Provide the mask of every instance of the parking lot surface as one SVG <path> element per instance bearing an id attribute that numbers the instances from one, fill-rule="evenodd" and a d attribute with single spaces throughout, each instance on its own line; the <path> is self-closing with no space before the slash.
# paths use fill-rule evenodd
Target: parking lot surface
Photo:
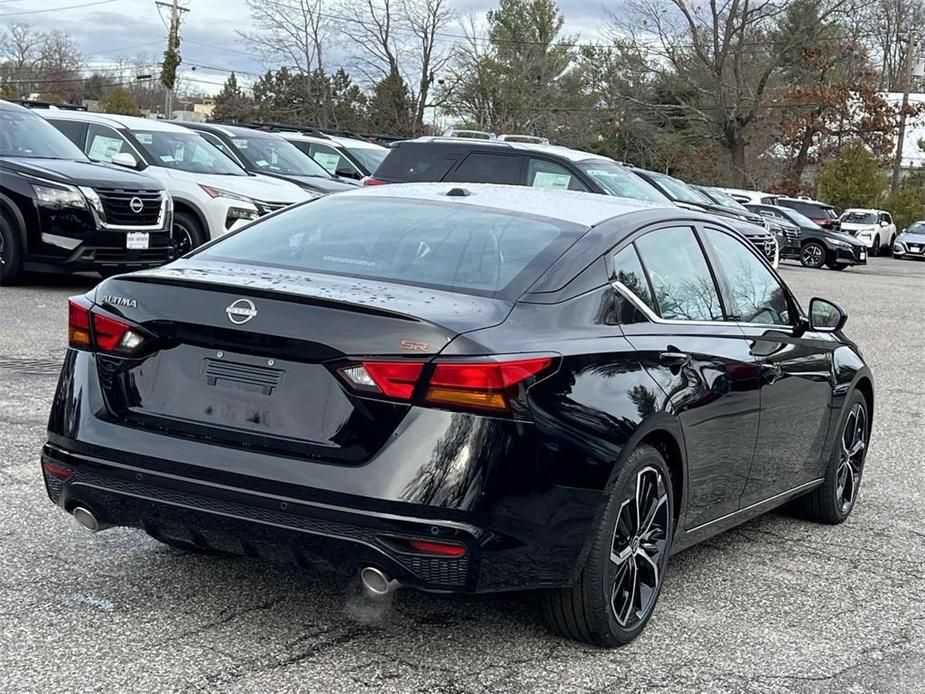
<path id="1" fill-rule="evenodd" d="M 338 578 L 242 558 L 202 557 L 163 547 L 139 531 L 117 529 L 93 535 L 48 503 L 37 464 L 48 411 L 65 345 L 66 297 L 93 286 L 90 280 L 31 277 L 23 287 L 0 288 L 0 581 L 0 690 L 12 692 L 559 692 L 925 692 L 925 309 L 925 264 L 874 258 L 867 267 L 840 272 L 807 270 L 788 263 L 781 271 L 805 305 L 813 295 L 841 302 L 850 315 L 846 333 L 857 341 L 875 375 L 877 394 L 873 436 L 858 505 L 845 525 L 818 526 L 775 512 L 673 557 L 656 614 L 641 638 L 626 648 L 606 652 L 553 637 L 540 621 L 537 595 L 439 596 L 400 590 L 389 603 L 369 603 Z"/>

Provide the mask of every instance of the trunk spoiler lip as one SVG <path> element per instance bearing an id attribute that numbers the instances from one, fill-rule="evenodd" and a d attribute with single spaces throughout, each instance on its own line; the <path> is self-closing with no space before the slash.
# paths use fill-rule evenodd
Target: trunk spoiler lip
<path id="1" fill-rule="evenodd" d="M 360 303 L 300 294 L 257 287 L 244 287 L 227 282 L 220 281 L 132 274 L 117 279 L 120 281 L 184 287 L 217 293 L 233 293 L 272 300 L 351 311 L 364 314 L 415 322 L 427 322 L 421 318 L 408 313 L 372 306 Z"/>

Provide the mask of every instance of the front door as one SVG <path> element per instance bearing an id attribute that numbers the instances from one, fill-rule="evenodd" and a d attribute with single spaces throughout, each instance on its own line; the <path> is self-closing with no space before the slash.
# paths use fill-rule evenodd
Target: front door
<path id="1" fill-rule="evenodd" d="M 796 327 L 797 308 L 779 279 L 748 247 L 728 233 L 717 229 L 705 228 L 704 234 L 717 265 L 722 270 L 729 297 L 728 303 L 734 306 L 738 326 L 747 340 L 750 353 L 759 366 L 761 375 L 761 417 L 754 459 L 741 503 L 745 507 L 772 497 L 818 478 L 822 467 L 821 456 L 828 430 L 832 397 L 831 365 L 834 342 L 830 336 L 810 332 L 800 335 Z"/>

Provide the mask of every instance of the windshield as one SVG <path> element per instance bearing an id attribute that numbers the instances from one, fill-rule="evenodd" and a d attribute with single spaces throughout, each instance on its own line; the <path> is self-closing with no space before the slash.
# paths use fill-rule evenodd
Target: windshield
<path id="1" fill-rule="evenodd" d="M 578 168 L 590 177 L 610 195 L 664 204 L 672 202 L 655 188 L 639 177 L 620 165 L 602 160 L 601 161 L 583 162 L 577 164 Z"/>
<path id="2" fill-rule="evenodd" d="M 874 224 L 878 223 L 878 215 L 872 212 L 846 211 L 840 218 L 841 222 L 856 224 Z"/>
<path id="3" fill-rule="evenodd" d="M 796 210 L 788 208 L 781 208 L 783 214 L 796 224 L 802 227 L 816 229 L 821 229 L 821 227 L 810 219 Z"/>
<path id="4" fill-rule="evenodd" d="M 824 220 L 837 218 L 833 208 L 823 204 L 797 200 L 783 200 L 778 203 L 782 206 L 795 210 L 801 214 L 812 219 L 819 219 Z"/>
<path id="5" fill-rule="evenodd" d="M 257 171 L 274 174 L 328 178 L 333 178 L 323 167 L 288 141 L 280 137 L 250 136 L 233 136 L 231 142 L 244 160 Z"/>
<path id="6" fill-rule="evenodd" d="M 194 173 L 209 174 L 247 176 L 246 172 L 222 152 L 195 133 L 164 131 L 131 131 L 146 156 L 152 165 Z"/>
<path id="7" fill-rule="evenodd" d="M 83 152 L 64 135 L 41 117 L 34 113 L 0 109 L 0 156 L 73 160 L 78 161 L 88 161 Z"/>
<path id="8" fill-rule="evenodd" d="M 585 229 L 579 226 L 553 220 L 447 203 L 346 196 L 330 196 L 259 221 L 203 250 L 198 257 L 395 282 L 407 285 L 433 287 L 480 295 L 518 297 Z"/>
<path id="9" fill-rule="evenodd" d="M 731 208 L 743 212 L 749 212 L 749 210 L 732 196 L 721 190 L 714 188 L 708 188 L 709 195 L 722 206 Z"/>
<path id="10" fill-rule="evenodd" d="M 649 174 L 658 184 L 668 197 L 675 201 L 689 203 L 698 205 L 714 203 L 682 182 L 669 176 L 662 174 Z"/>
<path id="11" fill-rule="evenodd" d="M 908 227 L 905 231 L 905 233 L 914 234 L 918 234 L 925 235 L 925 221 L 918 221 Z"/>
<path id="12" fill-rule="evenodd" d="M 388 153 L 387 149 L 383 148 L 361 147 L 345 146 L 344 148 L 361 163 L 367 171 L 374 173 L 382 161 Z"/>

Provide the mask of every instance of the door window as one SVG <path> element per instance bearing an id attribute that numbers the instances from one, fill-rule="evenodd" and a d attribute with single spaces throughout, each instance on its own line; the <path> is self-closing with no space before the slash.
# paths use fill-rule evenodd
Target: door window
<path id="1" fill-rule="evenodd" d="M 648 274 L 654 293 L 654 302 L 661 317 L 668 320 L 721 321 L 724 317 L 718 291 L 702 250 L 691 228 L 684 227 L 657 229 L 641 237 L 636 244 L 642 262 Z"/>
<path id="2" fill-rule="evenodd" d="M 534 187 L 568 190 L 587 191 L 587 187 L 565 168 L 555 163 L 538 159 L 528 159 L 527 185 Z"/>
<path id="3" fill-rule="evenodd" d="M 87 154 L 90 159 L 97 162 L 111 163 L 112 157 L 119 153 L 128 153 L 133 155 L 137 160 L 141 160 L 124 138 L 115 130 L 109 127 L 92 124 L 89 127 L 87 146 Z"/>
<path id="4" fill-rule="evenodd" d="M 658 309 L 653 300 L 651 291 L 636 250 L 635 246 L 631 245 L 612 256 L 613 269 L 612 274 L 612 280 L 619 282 L 631 292 L 644 304 L 657 313 Z M 621 317 L 621 323 L 643 322 L 646 318 L 637 310 L 623 310 Z"/>
<path id="5" fill-rule="evenodd" d="M 740 322 L 779 325 L 790 325 L 789 304 L 785 290 L 779 281 L 744 243 L 724 232 L 710 228 L 705 228 L 705 238 L 715 253 L 718 270 L 725 275 L 732 293 L 731 298 L 735 305 L 730 307 L 730 312 Z"/>
<path id="6" fill-rule="evenodd" d="M 83 151 L 87 133 L 87 124 L 78 121 L 54 120 L 52 122 L 55 127 Z"/>
<path id="7" fill-rule="evenodd" d="M 521 170 L 522 158 L 518 156 L 473 153 L 468 155 L 455 171 L 447 177 L 447 181 L 461 182 L 507 184 L 518 185 L 522 183 L 521 176 Z"/>
<path id="8" fill-rule="evenodd" d="M 312 144 L 310 148 L 310 155 L 313 159 L 330 173 L 334 175 L 352 178 L 358 178 L 358 172 L 355 166 L 344 156 L 334 148 L 326 145 Z"/>
<path id="9" fill-rule="evenodd" d="M 211 133 L 199 132 L 200 136 L 218 149 L 224 154 L 238 163 L 240 163 L 238 156 L 218 137 Z"/>

